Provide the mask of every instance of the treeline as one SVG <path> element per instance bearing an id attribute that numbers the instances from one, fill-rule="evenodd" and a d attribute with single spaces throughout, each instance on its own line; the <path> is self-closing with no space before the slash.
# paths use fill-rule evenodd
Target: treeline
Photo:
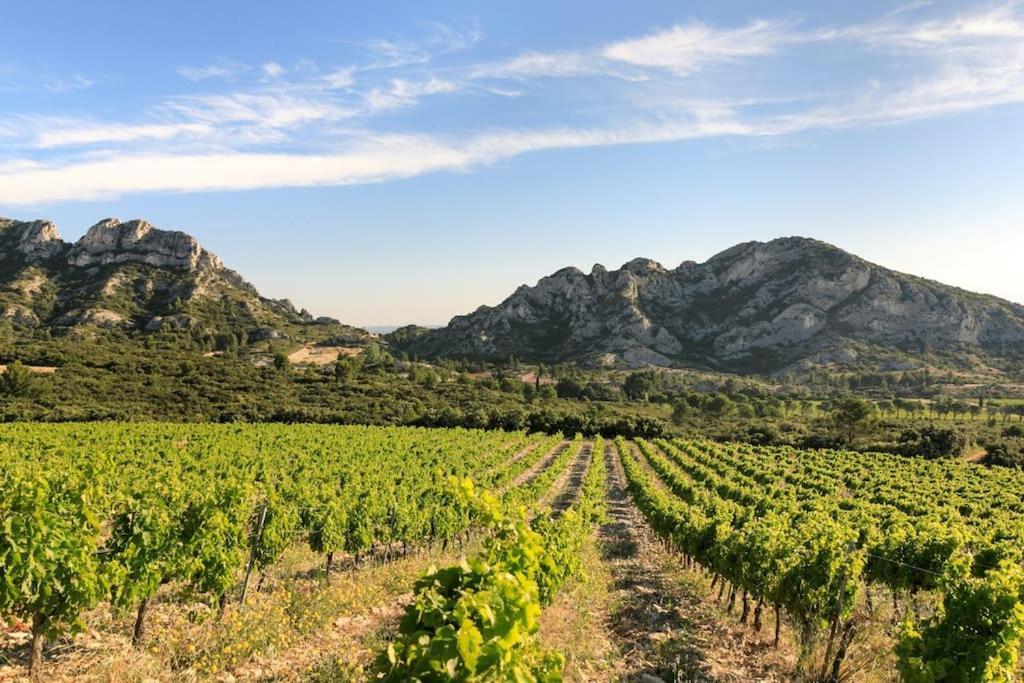
<path id="1" fill-rule="evenodd" d="M 294 367 L 281 350 L 258 365 L 243 353 L 206 357 L 164 346 L 149 349 L 146 344 L 126 343 L 122 345 L 84 346 L 80 358 L 69 357 L 59 346 L 50 350 L 44 361 L 60 364 L 54 374 L 42 375 L 15 361 L 0 377 L 0 421 L 34 421 L 57 422 L 88 421 L 259 422 L 394 425 L 461 427 L 651 437 L 667 433 L 668 422 L 626 405 L 615 406 L 560 399 L 549 384 L 526 383 L 511 377 L 475 376 L 452 364 L 432 366 L 394 358 L 378 345 L 370 343 L 358 357 L 345 357 L 325 366 Z M 36 354 L 33 365 L 44 359 Z"/>

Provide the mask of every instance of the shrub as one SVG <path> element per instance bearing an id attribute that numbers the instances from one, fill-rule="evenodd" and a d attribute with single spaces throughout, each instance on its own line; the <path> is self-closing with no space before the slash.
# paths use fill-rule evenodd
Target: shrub
<path id="1" fill-rule="evenodd" d="M 955 457 L 963 453 L 969 442 L 968 436 L 963 432 L 955 428 L 930 425 L 922 428 L 905 430 L 899 437 L 898 450 L 901 454 L 911 456 L 920 456 L 931 459 Z"/>

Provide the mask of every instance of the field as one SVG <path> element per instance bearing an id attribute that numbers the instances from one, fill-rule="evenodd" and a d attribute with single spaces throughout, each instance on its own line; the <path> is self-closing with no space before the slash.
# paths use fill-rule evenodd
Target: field
<path id="1" fill-rule="evenodd" d="M 294 425 L 95 424 L 7 425 L 0 429 L 0 680 L 36 675 L 47 680 L 368 680 L 467 680 L 473 673 L 525 680 L 744 680 L 1012 680 L 1024 628 L 1024 480 L 1016 471 L 879 454 L 720 444 L 696 440 L 605 440 L 480 430 Z"/>

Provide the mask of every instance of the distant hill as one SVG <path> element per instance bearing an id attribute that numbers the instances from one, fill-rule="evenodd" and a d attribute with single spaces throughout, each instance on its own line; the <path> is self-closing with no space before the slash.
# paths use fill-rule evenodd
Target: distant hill
<path id="1" fill-rule="evenodd" d="M 237 273 L 225 267 L 218 256 L 202 248 L 195 238 L 183 232 L 159 230 L 143 220 L 123 222 L 110 218 L 93 225 L 75 244 L 64 242 L 52 221 L 25 222 L 0 218 L 0 323 L 6 322 L 17 331 L 33 333 L 43 329 L 60 334 L 83 330 L 140 332 L 175 331 L 235 334 L 242 341 L 257 341 L 316 326 L 318 336 L 368 337 L 368 333 L 327 318 L 316 318 L 288 302 L 264 297 Z"/>
<path id="2" fill-rule="evenodd" d="M 435 330 L 405 328 L 390 337 L 393 345 L 423 357 L 517 358 L 545 362 L 576 362 L 593 367 L 689 366 L 729 372 L 794 372 L 822 366 L 895 370 L 929 366 L 1020 372 L 1024 358 L 1024 306 L 883 268 L 821 241 L 792 237 L 737 245 L 702 263 L 686 262 L 671 270 L 649 259 L 634 259 L 616 271 L 595 265 L 589 275 L 571 266 L 542 279 L 533 287 L 523 285 L 499 305 L 454 318 L 447 327 Z"/>

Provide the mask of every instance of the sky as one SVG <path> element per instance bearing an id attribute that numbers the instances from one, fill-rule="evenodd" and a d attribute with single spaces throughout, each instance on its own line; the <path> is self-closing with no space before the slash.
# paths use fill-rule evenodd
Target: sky
<path id="1" fill-rule="evenodd" d="M 70 241 L 103 217 L 145 218 L 158 227 L 188 231 L 268 296 L 289 298 L 298 306 L 357 325 L 442 324 L 567 265 L 615 267 L 639 255 L 673 267 L 686 260 L 701 261 L 736 243 L 798 234 L 821 239 L 889 267 L 1024 303 L 1024 5 L 1020 2 L 734 1 L 398 2 L 150 2 L 42 1 L 0 4 L 0 24 L 9 28 L 0 47 L 0 215 L 21 219 L 50 218 Z"/>

